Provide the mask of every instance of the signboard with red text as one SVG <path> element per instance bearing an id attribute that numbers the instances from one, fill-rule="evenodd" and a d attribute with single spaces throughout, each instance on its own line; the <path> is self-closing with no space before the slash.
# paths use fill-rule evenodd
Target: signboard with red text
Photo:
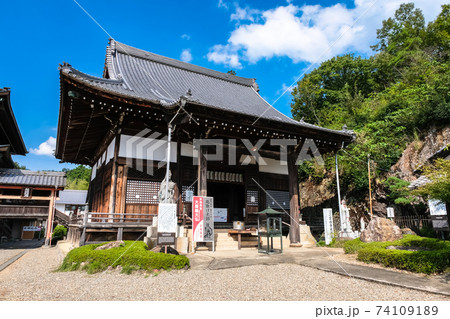
<path id="1" fill-rule="evenodd" d="M 193 210 L 192 214 L 193 222 L 193 242 L 214 242 L 214 214 L 213 197 L 193 196 Z"/>

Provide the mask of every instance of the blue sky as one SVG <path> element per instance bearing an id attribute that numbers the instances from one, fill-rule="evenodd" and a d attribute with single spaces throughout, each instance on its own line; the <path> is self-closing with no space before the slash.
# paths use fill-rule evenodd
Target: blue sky
<path id="1" fill-rule="evenodd" d="M 77 0 L 29 1 L 9 1 L 2 3 L 2 16 L 0 23 L 2 34 L 2 48 L 0 52 L 0 87 L 11 87 L 12 106 L 27 148 L 31 152 L 25 156 L 14 156 L 14 160 L 32 170 L 60 170 L 64 167 L 74 167 L 68 163 L 61 164 L 51 154 L 55 142 L 59 108 L 59 80 L 58 65 L 65 61 L 81 71 L 98 76 L 102 75 L 105 51 L 109 39 L 103 28 L 116 40 L 152 52 L 224 72 L 233 69 L 241 76 L 256 78 L 260 88 L 260 94 L 282 112 L 290 116 L 290 95 L 289 86 L 304 73 L 316 67 L 320 62 L 338 54 L 353 53 L 366 56 L 371 53 L 369 46 L 375 42 L 376 29 L 381 26 L 381 21 L 392 15 L 402 1 L 398 0 L 297 1 L 293 0 L 251 1 L 204 0 L 189 1 Z M 427 21 L 434 19 L 440 11 L 440 5 L 448 1 L 438 0 L 415 0 L 416 6 L 423 10 Z M 102 29 L 83 11 L 81 6 L 101 25 Z"/>

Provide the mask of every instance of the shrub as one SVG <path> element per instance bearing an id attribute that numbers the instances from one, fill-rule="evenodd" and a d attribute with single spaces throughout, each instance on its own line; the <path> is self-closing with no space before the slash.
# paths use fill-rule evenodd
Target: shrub
<path id="1" fill-rule="evenodd" d="M 436 232 L 433 227 L 427 225 L 423 225 L 422 228 L 420 228 L 419 232 L 421 236 L 431 238 L 435 238 L 437 237 Z"/>
<path id="2" fill-rule="evenodd" d="M 450 251 L 444 249 L 433 251 L 417 251 L 395 250 L 388 250 L 384 248 L 374 247 L 369 247 L 363 248 L 358 252 L 358 260 L 368 263 L 373 262 L 382 264 L 387 267 L 391 267 L 408 270 L 415 272 L 425 273 L 427 274 L 444 271 L 449 265 L 449 261 Z"/>
<path id="3" fill-rule="evenodd" d="M 125 246 L 104 250 L 95 250 L 95 248 L 104 244 L 95 244 L 83 246 L 70 251 L 59 268 L 58 271 L 71 271 L 80 269 L 81 264 L 84 263 L 82 270 L 86 270 L 90 274 L 106 270 L 110 266 L 114 268 L 120 265 L 122 268 L 122 273 L 128 274 L 136 270 L 144 270 L 163 269 L 168 270 L 173 268 L 180 269 L 189 266 L 189 260 L 186 256 L 157 253 L 147 250 L 146 244 L 142 242 L 125 241 Z"/>
<path id="4" fill-rule="evenodd" d="M 364 245 L 364 243 L 359 239 L 361 238 L 355 238 L 357 239 L 350 240 L 344 243 L 344 250 L 346 254 L 353 254 L 357 253 L 359 249 L 361 249 Z"/>
<path id="5" fill-rule="evenodd" d="M 363 243 L 359 238 L 345 243 L 344 249 L 347 254 L 358 253 L 357 259 L 369 263 L 380 263 L 387 267 L 391 267 L 429 274 L 436 272 L 441 272 L 450 266 L 450 242 L 431 238 L 426 238 L 414 235 L 405 235 L 402 239 L 391 242 L 381 242 Z M 414 251 L 385 249 L 389 246 L 399 246 L 429 248 L 429 250 L 422 250 Z"/>
<path id="6" fill-rule="evenodd" d="M 54 229 L 53 231 L 52 238 L 62 238 L 67 235 L 67 228 L 62 225 L 57 225 Z"/>

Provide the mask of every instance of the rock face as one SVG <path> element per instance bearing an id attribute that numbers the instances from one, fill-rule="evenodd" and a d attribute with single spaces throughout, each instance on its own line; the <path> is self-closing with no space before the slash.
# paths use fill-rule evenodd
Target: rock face
<path id="1" fill-rule="evenodd" d="M 408 181 L 413 181 L 417 178 L 414 174 L 414 171 L 418 169 L 422 165 L 426 163 L 430 156 L 431 156 L 443 147 L 450 143 L 450 126 L 448 126 L 439 130 L 432 128 L 427 132 L 427 134 L 423 140 L 410 143 L 404 151 L 400 159 L 391 169 L 391 175 L 393 175 Z"/>
<path id="2" fill-rule="evenodd" d="M 361 234 L 360 239 L 364 242 L 372 242 L 376 241 L 378 242 L 391 241 L 401 239 L 403 235 L 401 230 L 394 222 L 390 220 L 385 218 L 375 217 L 369 223 L 365 230 Z"/>
<path id="3" fill-rule="evenodd" d="M 417 235 L 414 231 L 409 228 L 405 227 L 407 228 L 402 228 L 401 230 L 404 235 Z"/>
<path id="4" fill-rule="evenodd" d="M 104 245 L 100 246 L 94 249 L 97 250 L 105 250 L 118 247 L 124 246 L 126 244 L 122 241 L 115 241 L 108 243 Z"/>

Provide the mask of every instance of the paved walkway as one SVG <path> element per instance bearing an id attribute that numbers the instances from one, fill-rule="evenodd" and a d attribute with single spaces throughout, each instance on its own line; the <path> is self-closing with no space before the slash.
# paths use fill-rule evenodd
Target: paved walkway
<path id="1" fill-rule="evenodd" d="M 192 269 L 204 269 L 215 270 L 256 265 L 272 265 L 284 263 L 301 265 L 346 276 L 380 283 L 450 296 L 450 274 L 438 276 L 426 276 L 418 274 L 406 273 L 385 269 L 376 268 L 367 266 L 338 262 L 328 257 L 343 253 L 342 249 L 336 248 L 325 248 L 315 247 L 313 248 L 288 248 L 284 250 L 282 254 L 267 255 L 258 253 L 256 249 L 248 249 L 212 252 L 208 251 L 201 251 L 188 255 L 191 261 L 191 265 Z"/>

